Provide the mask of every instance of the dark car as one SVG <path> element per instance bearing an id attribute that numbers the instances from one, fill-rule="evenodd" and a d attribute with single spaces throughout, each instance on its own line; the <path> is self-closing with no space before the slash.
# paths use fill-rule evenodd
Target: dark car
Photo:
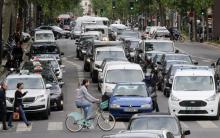
<path id="1" fill-rule="evenodd" d="M 37 43 L 32 43 L 31 47 L 30 48 L 30 52 L 26 54 L 28 55 L 30 59 L 38 56 L 53 56 L 58 60 L 59 64 L 62 64 L 61 56 L 65 54 L 64 53 L 60 51 L 60 50 L 56 43 L 50 42 L 35 42 Z"/>
<path id="2" fill-rule="evenodd" d="M 140 44 L 140 40 L 135 38 L 127 38 L 129 39 L 125 39 L 124 43 L 126 56 L 127 57 L 129 61 L 134 62 L 135 62 L 135 58 L 136 52 L 139 48 L 141 43 Z"/>
<path id="3" fill-rule="evenodd" d="M 64 30 L 61 28 L 57 26 L 41 26 L 37 28 L 34 30 L 34 32 L 38 30 L 51 30 L 53 33 L 55 38 L 58 39 L 63 37 L 64 35 L 65 38 L 69 38 L 70 36 L 70 31 Z"/>
<path id="4" fill-rule="evenodd" d="M 170 132 L 166 130 L 137 130 L 135 131 L 120 131 L 119 133 L 115 134 L 108 135 L 101 137 L 104 138 L 174 138 L 174 135 Z"/>
<path id="5" fill-rule="evenodd" d="M 177 117 L 168 113 L 141 113 L 133 116 L 130 120 L 127 130 L 133 131 L 136 130 L 160 130 L 165 129 L 171 132 L 174 136 L 174 138 L 184 138 L 185 136 L 190 134 L 190 131 L 188 130 L 183 130 L 182 126 L 181 126 L 180 122 Z"/>

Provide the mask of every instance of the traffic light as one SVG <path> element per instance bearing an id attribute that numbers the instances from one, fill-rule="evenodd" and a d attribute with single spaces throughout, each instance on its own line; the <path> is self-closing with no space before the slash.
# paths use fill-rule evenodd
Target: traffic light
<path id="1" fill-rule="evenodd" d="M 130 2 L 130 10 L 133 10 L 134 8 L 134 2 Z"/>
<path id="2" fill-rule="evenodd" d="M 112 9 L 115 9 L 116 7 L 116 1 L 114 0 L 112 2 Z"/>

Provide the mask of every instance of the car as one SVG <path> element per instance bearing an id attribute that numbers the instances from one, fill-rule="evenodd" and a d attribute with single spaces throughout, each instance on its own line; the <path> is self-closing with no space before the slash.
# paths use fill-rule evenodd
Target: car
<path id="1" fill-rule="evenodd" d="M 125 31 L 122 31 L 120 35 L 117 36 L 117 40 L 122 41 L 124 41 L 125 38 L 134 38 L 139 39 L 140 38 L 139 33 L 139 32 L 127 30 L 123 30 Z"/>
<path id="2" fill-rule="evenodd" d="M 37 56 L 30 60 L 33 61 L 38 61 L 48 63 L 47 66 L 49 66 L 53 71 L 57 77 L 57 78 L 60 82 L 63 78 L 63 70 L 65 66 L 63 65 L 59 65 L 59 63 L 57 59 L 56 58 L 56 57 L 48 55 L 44 56 L 46 55 L 39 55 L 41 56 Z"/>
<path id="3" fill-rule="evenodd" d="M 39 31 L 35 31 L 34 37 L 33 41 L 34 39 L 34 42 L 55 42 L 55 38 L 53 32 L 50 30 L 37 30 Z"/>
<path id="4" fill-rule="evenodd" d="M 89 72 L 87 71 L 91 71 L 91 66 L 90 68 L 91 62 L 91 58 L 94 58 L 94 56 L 96 48 L 101 47 L 124 47 L 122 42 L 118 41 L 103 41 L 95 40 L 91 42 L 92 43 L 88 45 L 85 56 L 84 57 L 84 71 Z M 103 57 L 103 59 L 106 58 L 108 57 Z M 96 65 L 99 66 L 100 66 L 100 65 Z M 117 58 L 119 58 L 118 56 Z M 101 64 L 101 60 L 100 63 Z"/>
<path id="5" fill-rule="evenodd" d="M 178 69 L 175 74 L 173 79 L 173 83 L 170 96 L 168 102 L 169 112 L 179 117 L 180 116 L 207 116 L 217 120 L 219 119 L 219 105 L 220 101 L 219 87 L 216 82 L 215 79 L 215 74 L 212 68 L 203 68 L 199 69 L 195 68 L 196 69 Z"/>
<path id="6" fill-rule="evenodd" d="M 102 41 L 109 41 L 108 34 L 108 26 L 102 25 L 86 25 L 84 29 L 84 33 L 87 32 L 96 31 L 97 33 L 97 31 L 102 33 Z"/>
<path id="7" fill-rule="evenodd" d="M 126 26 L 122 24 L 111 24 L 109 28 L 110 28 L 111 32 L 110 34 L 112 39 L 113 40 L 111 41 L 116 40 L 117 36 L 121 34 L 121 32 L 122 32 L 127 29 L 127 26 Z"/>
<path id="8" fill-rule="evenodd" d="M 150 30 L 152 26 L 147 26 L 144 32 L 143 31 L 141 38 L 142 36 L 142 39 L 150 38 Z"/>
<path id="9" fill-rule="evenodd" d="M 46 84 L 50 84 L 51 85 L 50 92 L 50 108 L 53 109 L 63 110 L 63 93 L 61 88 L 64 84 L 64 82 L 58 80 L 53 70 L 50 66 L 50 63 L 43 61 L 28 61 L 30 62 L 25 62 L 22 67 L 22 70 L 29 70 L 29 72 L 36 73 L 37 73 L 41 74 Z"/>
<path id="10" fill-rule="evenodd" d="M 190 134 L 190 130 L 184 130 L 182 127 L 180 122 L 176 116 L 168 113 L 141 113 L 133 115 L 129 122 L 127 130 L 129 131 L 144 130 L 160 130 L 165 129 L 171 132 L 174 136 L 174 138 L 184 138 L 185 136 Z"/>
<path id="11" fill-rule="evenodd" d="M 24 108 L 23 108 L 25 112 L 30 113 L 35 113 L 42 117 L 46 119 L 48 119 L 48 118 L 50 114 L 50 88 L 53 87 L 49 84 L 45 84 L 45 83 L 41 75 L 40 74 L 36 74 L 30 73 L 27 71 L 21 70 L 20 73 L 11 74 L 6 77 L 5 81 L 8 86 L 8 88 L 6 94 L 6 99 L 7 109 L 9 112 L 13 112 L 13 104 L 16 87 L 17 83 L 22 82 L 24 85 L 24 91 L 28 91 L 28 92 L 23 98 Z"/>
<path id="12" fill-rule="evenodd" d="M 137 113 L 142 113 L 151 112 L 153 111 L 153 107 L 152 100 L 146 86 L 144 82 L 139 82 L 135 83 L 117 83 L 110 98 L 109 103 L 109 112 L 116 118 L 129 118 L 133 115 Z"/>
<path id="13" fill-rule="evenodd" d="M 174 135 L 170 132 L 166 130 L 162 129 L 163 130 L 141 130 L 125 131 L 120 131 L 119 133 L 107 135 L 106 135 L 101 138 L 174 138 Z"/>
<path id="14" fill-rule="evenodd" d="M 121 64 L 117 64 L 109 65 L 103 72 L 103 78 L 99 80 L 102 85 L 101 86 L 102 97 L 105 99 L 107 97 L 112 94 L 113 90 L 115 87 L 117 83 L 124 82 L 131 82 L 129 83 L 136 82 L 140 82 L 144 80 L 144 74 L 142 69 L 140 66 L 140 65 L 132 63 L 125 63 Z"/>
<path id="15" fill-rule="evenodd" d="M 218 81 L 220 80 L 220 57 L 216 62 L 211 64 L 211 66 L 215 68 L 215 76 Z"/>
<path id="16" fill-rule="evenodd" d="M 52 57 L 50 56 L 56 57 L 56 58 L 60 65 L 61 63 L 62 65 L 62 61 L 61 56 L 65 54 L 59 50 L 61 49 L 57 46 L 57 44 L 56 43 L 44 42 L 41 43 L 39 42 L 35 43 L 32 43 L 30 49 L 29 53 L 26 53 L 27 56 L 29 56 L 29 59 L 40 56 L 47 56 Z"/>
<path id="17" fill-rule="evenodd" d="M 139 39 L 133 38 L 132 39 L 131 38 L 125 39 L 124 43 L 126 56 L 129 60 L 129 61 L 134 62 L 135 62 L 135 58 L 136 52 L 139 48 L 140 44 L 141 46 L 141 41 Z"/>
<path id="18" fill-rule="evenodd" d="M 71 39 L 79 39 L 82 32 L 81 33 L 81 28 L 79 26 L 75 26 L 73 30 L 70 31 L 70 35 Z"/>

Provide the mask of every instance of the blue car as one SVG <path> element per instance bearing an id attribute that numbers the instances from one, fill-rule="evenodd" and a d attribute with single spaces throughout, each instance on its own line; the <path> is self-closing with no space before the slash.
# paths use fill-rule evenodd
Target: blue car
<path id="1" fill-rule="evenodd" d="M 150 97 L 145 84 L 144 82 L 139 82 L 137 83 L 118 83 L 114 89 L 109 101 L 109 110 L 112 115 L 117 118 L 130 118 L 133 114 L 140 113 L 152 112 L 153 110 L 153 106 L 151 97 Z"/>

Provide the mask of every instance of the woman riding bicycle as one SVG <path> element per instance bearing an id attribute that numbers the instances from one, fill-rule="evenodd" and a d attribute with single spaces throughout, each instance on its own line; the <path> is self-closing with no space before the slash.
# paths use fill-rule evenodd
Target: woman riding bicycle
<path id="1" fill-rule="evenodd" d="M 82 82 L 81 86 L 78 90 L 77 88 L 77 94 L 76 98 L 75 103 L 78 108 L 82 108 L 84 112 L 85 119 L 90 119 L 92 116 L 92 104 L 96 102 L 99 102 L 99 99 L 97 99 L 91 95 L 88 91 L 88 87 L 90 84 L 89 80 L 85 79 Z"/>

